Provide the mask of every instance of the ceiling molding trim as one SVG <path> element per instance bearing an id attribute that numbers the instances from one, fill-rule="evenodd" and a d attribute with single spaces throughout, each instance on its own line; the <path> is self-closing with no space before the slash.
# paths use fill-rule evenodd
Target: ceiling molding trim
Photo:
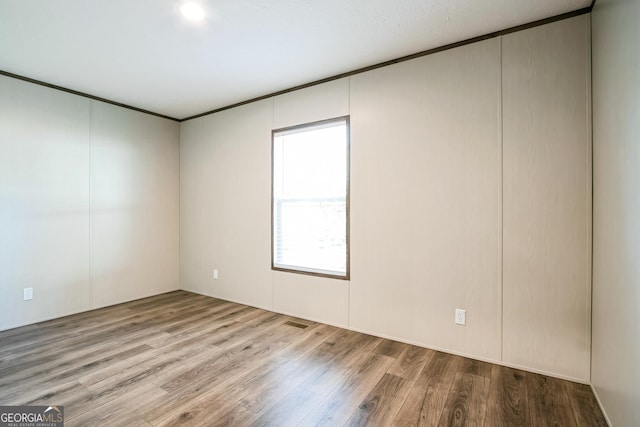
<path id="1" fill-rule="evenodd" d="M 325 78 L 250 99 L 180 119 L 125 104 L 71 89 L 1 70 L 0 74 L 9 77 L 91 99 L 124 108 L 143 113 L 178 122 L 182 122 L 198 118 L 269 98 L 317 85 L 399 63 L 474 43 L 524 30 L 590 13 L 597 0 L 593 0 L 590 6 L 584 8 L 547 18 L 479 36 L 412 54 Z"/>
<path id="2" fill-rule="evenodd" d="M 181 122 L 198 118 L 269 98 L 332 81 L 362 73 L 398 63 L 437 53 L 470 44 L 524 30 L 590 13 L 595 2 L 594 0 L 591 6 L 562 14 L 513 27 L 479 36 L 412 54 L 391 60 L 368 66 L 322 79 L 265 95 L 236 103 L 184 118 L 179 120 Z"/>
<path id="3" fill-rule="evenodd" d="M 0 74 L 8 77 L 24 81 L 64 92 L 102 102 L 143 113 L 178 122 L 182 121 L 176 118 L 157 113 L 132 106 L 100 97 L 59 86 L 38 80 L 1 70 L 0 69 Z"/>

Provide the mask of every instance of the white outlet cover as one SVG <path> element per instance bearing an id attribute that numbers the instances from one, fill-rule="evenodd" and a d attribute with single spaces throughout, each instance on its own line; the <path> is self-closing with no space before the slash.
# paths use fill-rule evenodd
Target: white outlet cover
<path id="1" fill-rule="evenodd" d="M 24 288 L 23 291 L 23 298 L 25 301 L 34 299 L 33 298 L 33 288 Z"/>
<path id="2" fill-rule="evenodd" d="M 455 323 L 459 325 L 466 325 L 466 310 L 460 309 L 456 309 L 455 312 Z"/>
<path id="3" fill-rule="evenodd" d="M 213 277 L 216 281 L 219 277 L 218 270 L 216 269 L 214 269 L 213 272 Z"/>

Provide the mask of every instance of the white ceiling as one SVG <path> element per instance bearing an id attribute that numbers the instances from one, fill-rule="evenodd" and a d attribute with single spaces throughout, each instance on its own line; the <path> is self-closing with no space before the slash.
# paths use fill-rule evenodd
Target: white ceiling
<path id="1" fill-rule="evenodd" d="M 182 118 L 410 54 L 590 6 L 591 0 L 199 0 L 207 15 L 204 21 L 195 24 L 184 19 L 178 11 L 184 0 L 0 0 L 0 70 L 5 71 L 173 117 Z"/>

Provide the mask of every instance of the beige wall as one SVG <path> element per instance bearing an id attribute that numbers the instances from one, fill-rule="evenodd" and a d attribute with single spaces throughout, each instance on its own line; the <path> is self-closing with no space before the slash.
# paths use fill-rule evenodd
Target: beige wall
<path id="1" fill-rule="evenodd" d="M 348 114 L 348 80 L 340 80 L 320 86 L 262 101 L 183 123 L 181 129 L 181 154 L 180 158 L 181 190 L 181 287 L 185 289 L 225 299 L 346 327 L 348 323 L 348 282 L 271 271 L 271 129 Z M 213 280 L 213 269 L 219 270 L 219 279 Z"/>
<path id="2" fill-rule="evenodd" d="M 183 123 L 181 129 L 181 281 L 185 289 L 469 356 L 519 366 L 585 382 L 589 381 L 590 228 L 589 71 L 589 16 L 584 16 L 473 44 L 272 98 Z M 347 114 L 351 117 L 351 282 L 270 271 L 270 129 Z M 454 308 L 467 309 L 467 327 L 453 325 Z M 213 280 L 213 268 L 219 269 L 220 279 Z"/>
<path id="3" fill-rule="evenodd" d="M 500 38 L 481 42 L 355 76 L 351 79 L 352 149 L 352 268 L 350 326 L 358 330 L 405 340 L 490 360 L 500 360 L 501 304 L 501 152 L 500 127 Z M 467 309 L 467 327 L 456 326 L 453 321 L 455 308 Z"/>
<path id="4" fill-rule="evenodd" d="M 590 77 L 589 15 L 579 17 L 511 34 L 503 38 L 502 98 L 503 102 L 503 216 L 503 301 L 504 361 L 515 365 L 553 372 L 561 372 L 570 377 L 584 380 L 589 379 L 591 267 L 591 196 Z"/>
<path id="5" fill-rule="evenodd" d="M 272 307 L 272 284 L 270 252 L 270 141 L 272 117 L 272 100 L 266 100 L 183 123 L 181 130 L 180 181 L 181 201 L 180 229 L 181 249 L 181 288 L 263 308 Z M 213 269 L 219 270 L 219 280 L 213 280 Z"/>
<path id="6" fill-rule="evenodd" d="M 349 327 L 349 283 L 343 280 L 320 278 L 303 275 L 273 271 L 273 288 L 274 296 L 272 308 L 277 311 L 327 323 L 343 327 Z M 273 128 L 279 128 L 336 117 L 348 115 L 350 111 L 349 78 L 336 81 L 275 97 L 273 101 Z M 351 273 L 353 276 L 353 262 L 351 262 Z M 354 142 L 352 137 L 351 142 L 352 147 Z M 272 144 L 269 139 L 266 144 Z"/>
<path id="7" fill-rule="evenodd" d="M 594 201 L 593 306 L 592 383 L 610 421 L 617 426 L 640 426 L 640 187 L 640 3 L 636 0 L 597 0 L 592 16 L 593 36 L 593 95 Z"/>
<path id="8" fill-rule="evenodd" d="M 178 188 L 179 124 L 0 75 L 0 294 L 0 330 L 172 290 L 178 288 L 178 231 L 179 199 Z M 34 288 L 34 300 L 23 301 L 23 288 Z"/>
<path id="9" fill-rule="evenodd" d="M 109 305 L 177 289 L 179 285 L 179 127 L 176 122 L 98 102 L 92 102 L 91 139 L 91 285 L 94 307 Z"/>

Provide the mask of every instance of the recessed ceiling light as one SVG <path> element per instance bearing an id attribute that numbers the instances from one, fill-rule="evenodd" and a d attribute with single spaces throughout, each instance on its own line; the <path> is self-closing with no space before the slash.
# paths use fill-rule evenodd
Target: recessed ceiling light
<path id="1" fill-rule="evenodd" d="M 205 13 L 201 6 L 198 4 L 193 2 L 189 2 L 182 5 L 180 9 L 182 13 L 187 19 L 195 21 L 199 21 L 204 19 Z"/>

